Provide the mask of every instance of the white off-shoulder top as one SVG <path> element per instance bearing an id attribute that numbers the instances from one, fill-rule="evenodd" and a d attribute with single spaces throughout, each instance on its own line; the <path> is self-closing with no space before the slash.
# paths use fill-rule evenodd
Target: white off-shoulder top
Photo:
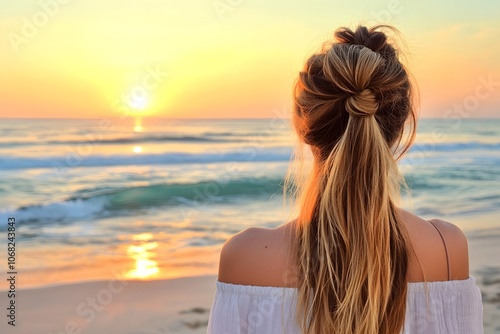
<path id="1" fill-rule="evenodd" d="M 297 289 L 293 288 L 238 285 L 216 281 L 216 290 L 208 324 L 207 334 L 301 334 L 295 319 Z M 473 276 L 465 280 L 409 283 L 405 324 L 402 333 L 407 334 L 476 334 L 483 333 L 482 314 L 482 296 Z"/>

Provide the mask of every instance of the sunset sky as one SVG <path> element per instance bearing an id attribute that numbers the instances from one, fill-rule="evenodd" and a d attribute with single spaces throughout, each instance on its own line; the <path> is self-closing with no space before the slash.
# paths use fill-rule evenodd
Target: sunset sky
<path id="1" fill-rule="evenodd" d="M 336 27 L 344 25 L 387 23 L 395 25 L 405 37 L 408 51 L 408 64 L 418 82 L 421 100 L 421 115 L 425 117 L 441 117 L 458 105 L 467 105 L 470 110 L 467 117 L 497 117 L 500 113 L 500 1 L 483 0 L 469 1 L 462 0 L 422 1 L 399 0 L 379 1 L 356 0 L 350 1 L 321 0 L 285 1 L 253 0 L 196 0 L 184 1 L 150 0 L 23 0 L 19 1 L 1 1 L 0 7 L 0 117 L 37 117 L 96 118 L 118 116 L 128 113 L 158 117 L 193 118 L 236 117 L 273 117 L 273 110 L 286 108 L 290 105 L 292 84 L 305 59 L 331 36 Z"/>

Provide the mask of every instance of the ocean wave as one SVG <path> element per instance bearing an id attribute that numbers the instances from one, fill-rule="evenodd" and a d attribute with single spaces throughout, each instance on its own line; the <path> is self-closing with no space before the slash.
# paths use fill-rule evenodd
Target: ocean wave
<path id="1" fill-rule="evenodd" d="M 158 143 L 165 142 L 194 143 L 226 143 L 230 142 L 235 143 L 243 142 L 246 138 L 250 140 L 253 138 L 265 135 L 265 133 L 253 132 L 206 132 L 198 135 L 165 135 L 159 134 L 155 135 L 151 134 L 136 134 L 129 136 L 113 138 L 100 138 L 97 134 L 93 135 L 89 134 L 87 138 L 85 133 L 79 133 L 81 139 L 65 140 L 44 140 L 30 141 L 26 140 L 10 141 L 0 141 L 0 147 L 25 146 L 56 145 L 76 145 L 101 144 L 107 144 L 111 145 L 120 144 Z"/>
<path id="2" fill-rule="evenodd" d="M 79 156 L 75 152 L 62 156 L 55 156 L 47 158 L 13 157 L 0 158 L 0 169 L 54 168 L 67 170 L 72 167 L 85 167 L 143 165 L 159 165 L 203 163 L 238 162 L 284 162 L 289 161 L 293 150 L 291 146 L 269 147 L 263 147 L 246 145 L 234 150 L 223 152 L 185 153 L 179 152 L 172 152 L 157 154 L 136 154 Z M 452 143 L 430 144 L 417 143 L 411 148 L 409 157 L 420 152 L 452 152 L 457 153 L 456 157 L 465 156 L 469 159 L 480 159 L 477 153 L 482 149 L 491 152 L 498 151 L 498 155 L 489 154 L 484 158 L 494 164 L 500 164 L 500 143 L 481 143 L 472 142 L 468 143 Z M 424 155 L 423 162 L 432 161 L 433 157 Z M 475 150 L 475 157 L 470 156 L 470 150 Z M 461 151 L 465 154 L 460 155 Z"/>
<path id="3" fill-rule="evenodd" d="M 116 138 L 100 139 L 97 137 L 89 137 L 88 139 L 74 140 L 60 140 L 38 141 L 34 142 L 28 141 L 4 142 L 0 142 L 0 147 L 25 146 L 52 145 L 77 145 L 100 144 L 132 144 L 158 142 L 176 142 L 199 143 L 209 142 L 213 143 L 230 142 L 239 142 L 235 139 L 221 138 L 217 138 L 217 136 L 226 137 L 230 134 L 226 133 L 218 134 L 214 133 L 209 135 L 195 136 L 150 136 L 128 137 Z"/>
<path id="4" fill-rule="evenodd" d="M 68 172 L 68 168 L 77 167 L 121 166 L 132 165 L 161 165 L 180 164 L 203 163 L 234 162 L 269 162 L 288 161 L 292 152 L 291 148 L 285 147 L 266 148 L 248 147 L 242 147 L 235 151 L 194 154 L 188 153 L 139 154 L 119 155 L 104 156 L 100 155 L 80 156 L 75 153 L 69 153 L 67 156 L 46 158 L 10 157 L 0 158 L 0 169 L 55 168 L 58 173 Z"/>
<path id="5" fill-rule="evenodd" d="M 234 199 L 240 198 L 259 198 L 268 199 L 275 195 L 281 195 L 283 179 L 277 178 L 241 178 L 243 179 L 226 180 L 224 179 L 191 183 L 153 184 L 154 185 L 109 189 L 93 188 L 82 190 L 63 201 L 40 205 L 24 206 L 14 210 L 0 213 L 1 219 L 14 216 L 19 220 L 27 223 L 39 221 L 53 223 L 62 222 L 66 223 L 78 220 L 84 220 L 132 213 L 135 211 L 144 213 L 144 209 L 159 207 L 173 207 L 177 206 L 195 209 L 202 205 L 213 203 L 227 203 Z"/>
<path id="6" fill-rule="evenodd" d="M 464 151 L 477 149 L 494 150 L 500 150 L 500 142 L 495 143 L 487 142 L 475 142 L 455 142 L 433 143 L 416 143 L 411 147 L 410 152 L 415 151 L 432 151 L 441 152 Z"/>

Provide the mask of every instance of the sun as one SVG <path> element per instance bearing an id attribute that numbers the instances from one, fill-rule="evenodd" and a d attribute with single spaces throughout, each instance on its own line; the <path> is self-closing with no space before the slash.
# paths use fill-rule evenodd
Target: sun
<path id="1" fill-rule="evenodd" d="M 133 110 L 137 111 L 141 111 L 145 109 L 148 106 L 149 102 L 146 96 L 131 96 L 128 102 L 129 107 Z"/>

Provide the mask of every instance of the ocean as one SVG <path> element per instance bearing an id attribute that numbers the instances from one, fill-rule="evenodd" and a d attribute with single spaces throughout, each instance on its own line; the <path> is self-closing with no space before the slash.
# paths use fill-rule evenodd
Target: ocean
<path id="1" fill-rule="evenodd" d="M 3 119 L 0 125 L 0 221 L 1 244 L 6 245 L 8 216 L 16 219 L 17 266 L 19 287 L 30 287 L 107 278 L 114 276 L 142 279 L 151 279 L 216 274 L 219 248 L 229 236 L 249 226 L 275 227 L 292 218 L 283 203 L 282 186 L 294 144 L 288 121 L 279 119 L 207 120 L 151 119 Z M 404 199 L 404 205 L 425 218 L 441 218 L 455 223 L 467 232 L 500 227 L 500 119 L 422 119 L 419 123 L 417 140 L 409 153 L 399 164 L 411 190 L 411 197 Z M 6 252 L 1 251 L 0 260 L 6 264 Z M 0 288 L 7 287 L 2 281 Z"/>

